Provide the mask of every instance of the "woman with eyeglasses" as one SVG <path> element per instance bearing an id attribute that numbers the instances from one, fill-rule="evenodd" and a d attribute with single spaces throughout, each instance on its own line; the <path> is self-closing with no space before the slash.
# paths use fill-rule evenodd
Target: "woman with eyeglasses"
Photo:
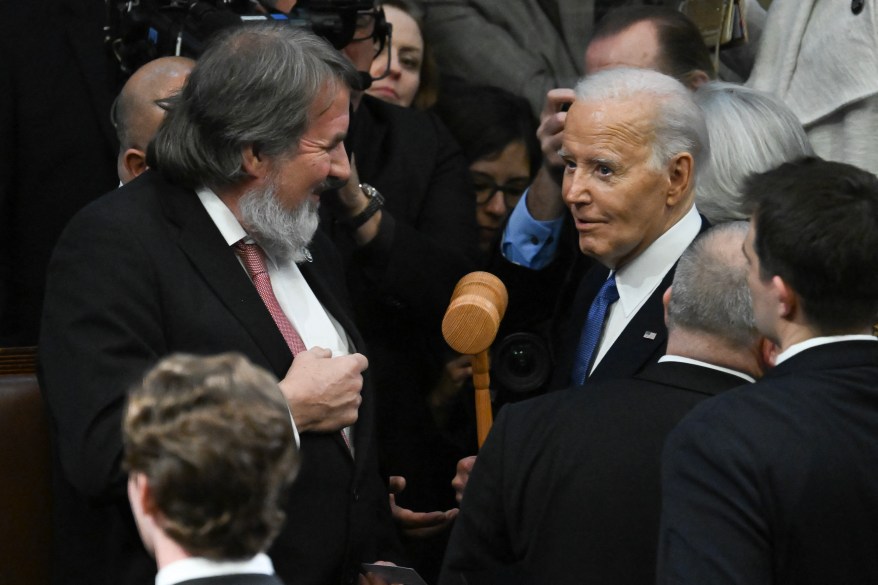
<path id="1" fill-rule="evenodd" d="M 530 183 L 540 164 L 540 147 L 535 135 L 536 125 L 526 100 L 499 88 L 458 84 L 444 88 L 435 109 L 461 147 L 468 164 L 476 196 L 476 220 L 479 227 L 479 243 L 484 260 L 499 246 L 500 231 L 508 216 Z"/>

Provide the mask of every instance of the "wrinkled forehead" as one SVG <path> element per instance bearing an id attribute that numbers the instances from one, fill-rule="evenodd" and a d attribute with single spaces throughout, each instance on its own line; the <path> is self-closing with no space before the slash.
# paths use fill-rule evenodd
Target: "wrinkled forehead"
<path id="1" fill-rule="evenodd" d="M 655 137 L 655 128 L 656 106 L 644 96 L 596 100 L 576 100 L 568 112 L 563 139 L 565 147 L 581 143 L 586 146 L 599 141 L 607 141 L 623 143 L 635 147 L 651 144 Z"/>

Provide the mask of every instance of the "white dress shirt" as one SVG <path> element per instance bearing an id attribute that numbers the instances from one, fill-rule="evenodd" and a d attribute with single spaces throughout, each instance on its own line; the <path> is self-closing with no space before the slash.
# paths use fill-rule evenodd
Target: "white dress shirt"
<path id="1" fill-rule="evenodd" d="M 687 214 L 656 240 L 638 256 L 615 273 L 616 285 L 619 296 L 619 300 L 610 306 L 602 335 L 590 373 L 598 365 L 609 349 L 646 301 L 658 287 L 665 276 L 681 256 L 683 252 L 698 234 L 701 228 L 701 219 L 694 204 Z M 647 335 L 651 332 L 643 332 Z"/>
<path id="2" fill-rule="evenodd" d="M 775 365 L 779 365 L 784 361 L 805 350 L 814 347 L 827 344 L 848 341 L 878 341 L 878 338 L 871 335 L 864 335 L 848 335 L 815 337 L 792 345 L 782 352 L 777 356 Z"/>
<path id="3" fill-rule="evenodd" d="M 155 579 L 155 585 L 171 585 L 195 579 L 235 574 L 260 574 L 271 575 L 275 574 L 273 565 L 269 557 L 262 552 L 252 558 L 244 561 L 215 561 L 199 557 L 193 557 L 177 561 L 167 565 L 158 572 Z"/>
<path id="4" fill-rule="evenodd" d="M 681 356 L 671 355 L 670 354 L 661 357 L 658 361 L 659 363 L 668 362 L 674 362 L 690 364 L 715 370 L 729 374 L 738 377 L 747 382 L 754 383 L 755 379 L 751 376 L 745 373 L 739 371 L 694 359 Z"/>

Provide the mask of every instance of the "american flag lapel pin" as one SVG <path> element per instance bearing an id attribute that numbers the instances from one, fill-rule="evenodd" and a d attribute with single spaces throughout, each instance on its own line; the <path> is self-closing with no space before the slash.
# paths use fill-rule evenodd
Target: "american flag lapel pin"
<path id="1" fill-rule="evenodd" d="M 645 331 L 643 337 L 646 339 L 653 340 L 656 338 L 657 334 L 656 332 L 649 331 Z"/>

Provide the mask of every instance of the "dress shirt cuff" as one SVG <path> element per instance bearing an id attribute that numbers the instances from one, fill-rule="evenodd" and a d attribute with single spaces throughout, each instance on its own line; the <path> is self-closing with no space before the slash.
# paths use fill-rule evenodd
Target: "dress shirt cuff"
<path id="1" fill-rule="evenodd" d="M 564 219 L 563 215 L 553 220 L 545 221 L 539 221 L 533 218 L 527 209 L 526 201 L 528 192 L 526 192 L 514 209 L 504 230 L 501 245 L 501 250 L 504 257 L 511 262 L 533 270 L 539 270 L 549 265 L 555 258 L 558 247 L 558 242 Z"/>

